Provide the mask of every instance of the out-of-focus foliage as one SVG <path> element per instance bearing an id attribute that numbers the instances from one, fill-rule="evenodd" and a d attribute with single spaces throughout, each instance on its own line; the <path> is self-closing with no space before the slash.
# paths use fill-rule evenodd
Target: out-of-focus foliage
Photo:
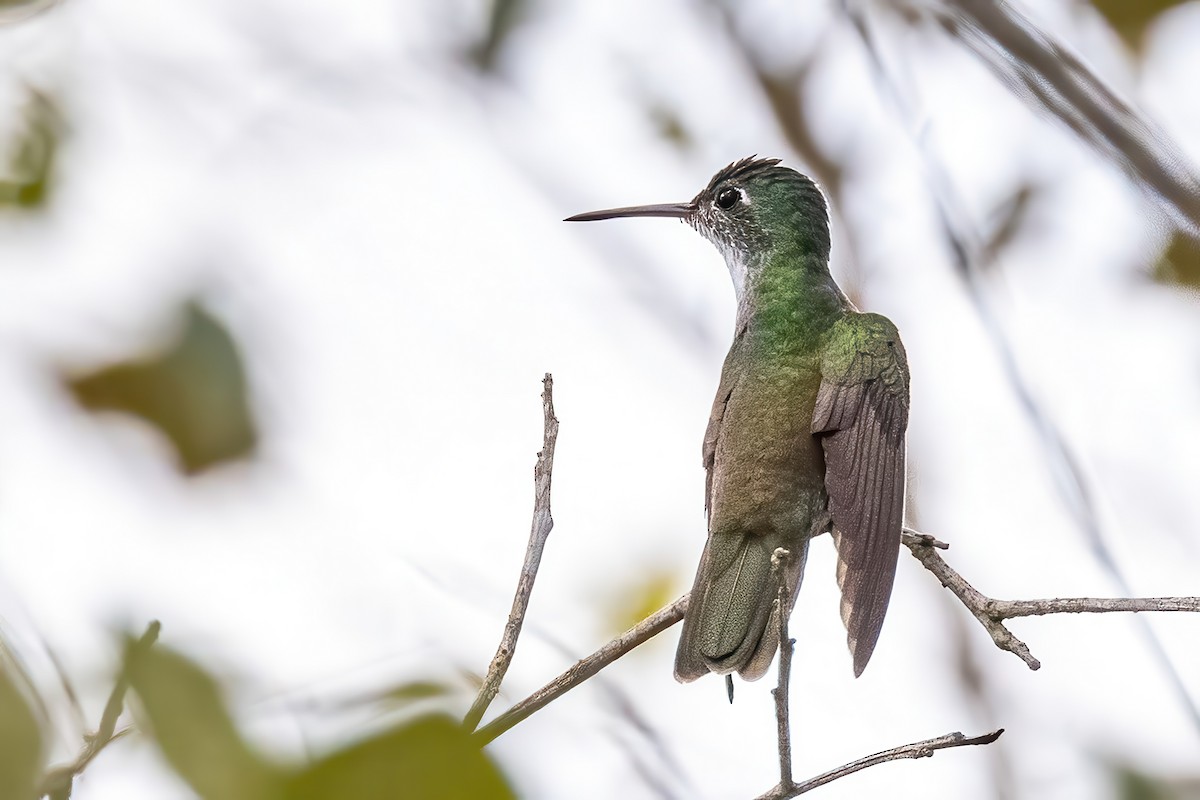
<path id="1" fill-rule="evenodd" d="M 160 647 L 140 652 L 130 648 L 126 666 L 131 688 L 138 694 L 152 733 L 166 758 L 178 774 L 202 797 L 252 800 L 281 796 L 282 778 L 280 771 L 265 762 L 245 743 L 227 712 L 214 679 L 181 656 Z"/>
<path id="2" fill-rule="evenodd" d="M 469 736 L 460 722 L 443 715 L 430 715 L 413 720 L 400 727 L 331 755 L 298 776 L 290 783 L 286 797 L 290 800 L 334 800 L 338 798 L 355 798 L 362 800 L 409 797 L 425 800 L 498 800 L 515 797 L 496 768 Z"/>
<path id="3" fill-rule="evenodd" d="M 1200 780 L 1194 779 L 1177 780 L 1155 776 L 1124 766 L 1116 766 L 1113 771 L 1114 775 L 1113 783 L 1117 800 L 1200 800 Z"/>
<path id="4" fill-rule="evenodd" d="M 127 667 L 131 687 L 137 692 L 148 722 L 148 733 L 154 736 L 169 763 L 197 794 L 207 800 L 330 800 L 410 797 L 425 800 L 501 800 L 514 797 L 502 775 L 458 721 L 443 715 L 421 716 L 296 769 L 272 763 L 257 754 L 242 737 L 224 705 L 217 683 L 197 666 L 176 653 L 159 648 L 140 652 L 130 649 Z M 414 685 L 408 696 L 428 696 L 429 684 Z"/>
<path id="5" fill-rule="evenodd" d="M 1098 10 L 1132 50 L 1141 53 L 1145 31 L 1152 21 L 1161 13 L 1171 8 L 1182 4 L 1183 0 L 1092 0 L 1093 6 Z"/>
<path id="6" fill-rule="evenodd" d="M 42 767 L 43 747 L 40 727 L 27 698 L 12 674 L 13 664 L 0 661 L 0 798 L 31 798 Z"/>
<path id="7" fill-rule="evenodd" d="M 612 604 L 608 616 L 610 627 L 613 633 L 620 633 L 635 625 L 673 601 L 679 589 L 678 582 L 674 574 L 664 571 L 651 571 L 640 575 L 641 582 L 622 594 L 618 600 Z"/>
<path id="8" fill-rule="evenodd" d="M 80 404 L 92 411 L 118 411 L 144 420 L 166 436 L 177 453 L 181 469 L 190 476 L 220 463 L 251 455 L 257 443 L 257 429 L 250 406 L 245 371 L 235 340 L 222 324 L 196 303 L 185 307 L 182 334 L 165 351 L 148 358 L 130 360 L 86 376 L 66 376 L 67 385 Z"/>
<path id="9" fill-rule="evenodd" d="M 1200 291 L 1200 242 L 1188 235 L 1177 231 L 1154 267 L 1153 276 L 1158 282 Z"/>
<path id="10" fill-rule="evenodd" d="M 31 89 L 25 111 L 26 124 L 11 149 L 3 174 L 0 178 L 0 206 L 27 210 L 40 208 L 47 202 L 60 135 L 59 115 L 51 100 L 45 95 Z"/>
<path id="11" fill-rule="evenodd" d="M 54 0 L 0 0 L 0 12 L 21 11 L 21 12 L 32 13 L 42 10 L 53 4 Z M 0 21 L 9 21 L 8 17 L 0 17 Z"/>

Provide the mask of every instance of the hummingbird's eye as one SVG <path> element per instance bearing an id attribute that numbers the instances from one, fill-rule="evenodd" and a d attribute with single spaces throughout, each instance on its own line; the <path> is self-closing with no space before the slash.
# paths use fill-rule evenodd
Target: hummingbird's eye
<path id="1" fill-rule="evenodd" d="M 716 204 L 721 208 L 727 210 L 735 206 L 741 200 L 741 194 L 737 189 L 731 188 L 726 188 L 719 192 L 716 199 Z"/>

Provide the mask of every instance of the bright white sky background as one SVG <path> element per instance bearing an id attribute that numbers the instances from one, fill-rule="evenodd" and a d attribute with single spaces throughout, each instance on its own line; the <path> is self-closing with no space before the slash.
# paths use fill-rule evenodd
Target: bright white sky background
<path id="1" fill-rule="evenodd" d="M 99 716 L 120 651 L 119 634 L 162 619 L 163 640 L 228 679 L 237 716 L 260 745 L 290 759 L 327 745 L 372 715 L 338 706 L 410 680 L 447 680 L 459 687 L 450 707 L 461 714 L 501 632 L 528 533 L 534 455 L 541 441 L 540 376 L 554 372 L 560 432 L 553 496 L 555 522 L 520 647 L 494 714 L 608 639 L 623 603 L 656 575 L 673 575 L 675 595 L 687 589 L 704 537 L 700 442 L 732 322 L 733 292 L 719 254 L 686 227 L 660 219 L 564 226 L 562 217 L 598 207 L 689 199 L 721 165 L 748 154 L 778 155 L 801 170 L 712 14 L 683 1 L 539 2 L 504 52 L 499 77 L 477 75 L 455 57 L 487 18 L 481 2 L 69 2 L 0 33 L 0 120 L 15 131 L 25 83 L 58 96 L 68 128 L 56 197 L 46 215 L 0 217 L 0 619 L 50 698 L 60 697 L 47 645 L 80 690 L 92 725 Z M 882 25 L 879 40 L 914 109 L 916 130 L 881 99 L 859 41 L 834 4 L 747 4 L 739 23 L 784 65 L 821 48 L 805 105 L 822 149 L 850 166 L 838 223 L 856 231 L 858 265 L 835 238 L 834 269 L 867 308 L 891 316 L 903 334 L 912 368 L 911 489 L 920 526 L 952 544 L 946 559 L 986 594 L 1007 598 L 1115 594 L 1063 502 L 1044 451 L 942 246 L 917 144 L 937 155 L 980 228 L 1024 177 L 1043 187 L 1029 221 L 985 286 L 1035 397 L 1062 430 L 1092 485 L 1109 542 L 1139 595 L 1200 595 L 1200 319 L 1196 299 L 1147 279 L 1165 232 L 1157 207 L 1056 123 L 1032 113 L 967 52 L 935 29 Z M 820 790 L 820 798 L 1105 798 L 1109 758 L 1167 775 L 1195 773 L 1200 737 L 1130 616 L 1042 618 L 1011 624 L 1044 664 L 1036 673 L 1005 652 L 904 552 L 888 621 L 868 671 L 855 681 L 838 614 L 831 543 L 816 542 L 794 615 L 793 730 L 798 778 L 913 739 L 1006 727 L 1001 744 L 874 768 Z M 674 629 L 499 739 L 492 751 L 526 798 L 751 798 L 778 778 L 769 681 L 739 685 L 731 708 L 718 678 L 678 686 L 671 677 Z M 141 352 L 197 291 L 240 341 L 264 435 L 260 458 L 189 481 L 178 476 L 156 437 L 134 421 L 83 414 L 55 382 L 55 365 L 94 367 Z M 1200 7 L 1189 3 L 1152 27 L 1141 72 L 1098 16 L 1082 3 L 1037 3 L 1036 18 L 1155 119 L 1193 160 L 1200 163 Z M 77 784 L 76 800 L 157 800 L 192 796 L 135 737 L 110 747 Z M 1151 618 L 1193 697 L 1200 699 L 1200 618 Z M 682 151 L 658 133 L 645 106 L 673 108 L 693 141 Z M 966 656 L 982 674 L 988 704 L 965 690 L 957 664 Z M 72 755 L 81 741 L 64 716 L 57 757 Z"/>

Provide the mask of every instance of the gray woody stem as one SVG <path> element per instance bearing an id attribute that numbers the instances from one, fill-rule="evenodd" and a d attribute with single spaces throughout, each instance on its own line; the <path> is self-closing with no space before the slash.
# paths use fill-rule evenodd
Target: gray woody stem
<path id="1" fill-rule="evenodd" d="M 1010 601 L 993 599 L 980 593 L 947 564 L 936 551 L 949 546 L 931 536 L 905 529 L 902 540 L 916 558 L 941 582 L 942 586 L 950 590 L 987 630 L 996 646 L 1017 655 L 1034 671 L 1042 665 L 1030 652 L 1028 647 L 1004 626 L 1003 621 L 1010 618 L 1065 613 L 1095 613 L 1161 611 L 1181 611 L 1200 612 L 1200 597 L 1120 598 L 1066 598 Z"/>
<path id="2" fill-rule="evenodd" d="M 688 594 L 670 604 L 636 625 L 589 656 L 581 660 L 548 684 L 498 717 L 475 733 L 474 737 L 481 746 L 487 744 L 552 701 L 594 675 L 611 663 L 681 620 L 687 608 Z"/>
<path id="3" fill-rule="evenodd" d="M 773 692 L 776 710 L 778 749 L 780 766 L 780 782 L 777 788 L 788 789 L 793 788 L 789 711 L 789 692 L 791 663 L 795 642 L 788 635 L 788 619 L 791 610 L 784 563 L 789 558 L 789 551 L 783 548 L 776 548 L 771 557 L 771 566 L 778 583 L 777 597 L 775 602 L 778 619 L 779 646 L 778 683 Z"/>
<path id="4" fill-rule="evenodd" d="M 892 748 L 844 765 L 800 783 L 789 786 L 778 785 L 755 800 L 784 800 L 801 795 L 833 781 L 870 767 L 894 760 L 930 757 L 938 750 L 966 746 L 992 744 L 1004 733 L 1002 728 L 987 734 L 969 738 L 957 732 Z"/>
<path id="5" fill-rule="evenodd" d="M 496 694 L 513 657 L 524 619 L 546 541 L 553 527 L 550 505 L 551 482 L 555 447 L 559 426 L 553 407 L 553 379 L 550 373 L 546 373 L 543 380 L 544 390 L 542 394 L 544 425 L 543 445 L 534 468 L 535 500 L 530 537 L 512 606 L 500 643 L 476 698 L 464 719 L 464 726 L 469 730 L 475 730 Z"/>

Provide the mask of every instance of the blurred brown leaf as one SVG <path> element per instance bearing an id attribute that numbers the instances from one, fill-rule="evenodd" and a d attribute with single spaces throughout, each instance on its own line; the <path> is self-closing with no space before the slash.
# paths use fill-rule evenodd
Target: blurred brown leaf
<path id="1" fill-rule="evenodd" d="M 327 757 L 296 777 L 290 784 L 286 797 L 290 800 L 392 800 L 396 798 L 419 798 L 423 800 L 505 800 L 515 797 L 499 770 L 472 740 L 459 721 L 442 715 L 432 715 L 419 718 Z"/>
<path id="2" fill-rule="evenodd" d="M 1153 20 L 1162 12 L 1181 4 L 1187 0 L 1092 0 L 1092 4 L 1122 38 L 1134 53 L 1140 54 L 1143 48 L 1145 31 Z"/>
<path id="3" fill-rule="evenodd" d="M 1200 241 L 1180 231 L 1175 231 L 1169 245 L 1160 257 L 1153 270 L 1153 278 L 1160 283 L 1186 288 L 1192 290 L 1200 290 Z"/>
<path id="4" fill-rule="evenodd" d="M 0 798 L 32 798 L 42 769 L 43 748 L 40 727 L 27 699 L 10 672 L 14 665 L 0 659 Z"/>
<path id="5" fill-rule="evenodd" d="M 159 647 L 141 649 L 131 640 L 126 652 L 126 668 L 131 687 L 139 697 L 150 730 L 172 768 L 205 800 L 268 800 L 282 796 L 282 773 L 258 757 L 242 738 L 227 711 L 216 682 L 194 664 L 180 655 Z"/>
<path id="6" fill-rule="evenodd" d="M 116 411 L 140 418 L 164 434 L 176 450 L 183 472 L 193 475 L 219 463 L 249 456 L 257 444 L 257 432 L 249 401 L 246 377 L 236 343 L 223 325 L 198 305 L 186 305 L 182 335 L 165 352 L 146 359 L 130 360 L 82 377 L 67 377 L 67 385 L 80 404 L 91 411 Z"/>

